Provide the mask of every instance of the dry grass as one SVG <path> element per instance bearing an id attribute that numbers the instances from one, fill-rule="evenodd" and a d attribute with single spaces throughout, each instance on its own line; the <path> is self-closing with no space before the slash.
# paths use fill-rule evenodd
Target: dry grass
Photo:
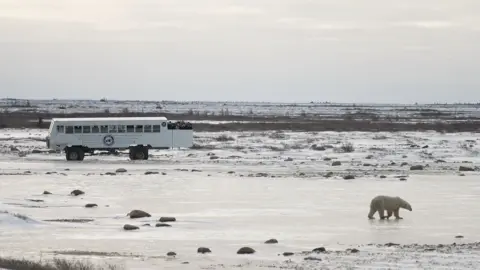
<path id="1" fill-rule="evenodd" d="M 122 269 L 117 266 L 113 265 L 106 265 L 105 267 L 97 266 L 89 262 L 85 262 L 81 261 L 60 259 L 56 258 L 51 261 L 47 262 L 37 262 L 24 259 L 0 258 L 0 268 L 15 270 L 116 270 Z"/>
<path id="2" fill-rule="evenodd" d="M 222 134 L 222 135 L 215 137 L 214 140 L 220 142 L 234 141 L 235 139 L 232 137 L 225 134 Z"/>
<path id="3" fill-rule="evenodd" d="M 355 149 L 354 145 L 350 142 L 345 142 L 340 146 L 335 148 L 334 151 L 336 152 L 351 153 L 355 151 Z"/>

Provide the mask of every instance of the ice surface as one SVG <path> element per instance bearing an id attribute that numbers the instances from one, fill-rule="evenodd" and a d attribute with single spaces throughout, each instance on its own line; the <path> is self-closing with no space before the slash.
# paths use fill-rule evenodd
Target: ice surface
<path id="1" fill-rule="evenodd" d="M 207 267 L 211 269 L 257 269 L 276 265 L 293 269 L 299 265 L 309 269 L 348 269 L 355 266 L 365 269 L 478 269 L 479 249 L 447 253 L 414 249 L 405 251 L 364 245 L 371 243 L 432 244 L 479 242 L 480 212 L 480 185 L 478 172 L 464 172 L 465 176 L 459 176 L 458 166 L 463 165 L 475 168 L 479 165 L 476 134 L 398 133 L 272 133 L 224 133 L 235 139 L 227 143 L 214 140 L 218 133 L 196 133 L 196 142 L 209 150 L 177 150 L 155 151 L 149 161 L 129 161 L 126 155 L 112 156 L 87 156 L 84 162 L 66 162 L 63 155 L 42 153 L 20 157 L 8 149 L 12 146 L 26 150 L 45 147 L 39 139 L 45 136 L 44 130 L 8 130 L 2 135 L 5 152 L 0 158 L 0 211 L 9 211 L 0 215 L 0 249 L 3 255 L 44 259 L 59 252 L 65 256 L 79 254 L 66 252 L 74 250 L 96 252 L 82 257 L 127 265 L 127 269 L 197 269 Z M 370 199 L 377 194 L 389 194 L 401 196 L 412 204 L 414 211 L 399 210 L 403 220 L 367 220 Z M 321 254 L 312 256 L 323 258 L 321 262 L 303 260 L 305 256 L 297 254 L 291 257 L 277 256 L 286 251 L 298 252 L 311 250 L 322 245 L 331 251 L 357 247 L 361 252 L 354 254 Z M 125 215 L 132 209 L 141 209 L 153 214 L 151 218 L 131 220 Z M 170 228 L 155 228 L 155 222 L 162 216 L 173 216 L 177 218 Z M 354 153 L 344 153 L 333 150 L 348 140 L 355 145 Z M 258 252 L 250 256 L 240 256 L 235 253 L 242 246 L 251 246 Z M 400 166 L 401 162 L 426 165 L 424 171 L 410 171 L 408 166 Z M 86 223 L 48 222 L 53 219 L 94 219 Z M 334 149 L 314 151 L 309 148 L 312 143 L 333 145 Z M 195 250 L 201 246 L 212 248 L 213 254 L 199 256 Z M 141 226 L 139 231 L 123 231 L 122 226 L 127 223 Z M 322 160 L 327 156 L 342 161 L 342 166 L 332 167 L 331 162 Z M 110 176 L 103 174 L 124 167 L 128 172 Z M 82 189 L 87 194 L 76 197 L 69 195 L 73 189 Z M 279 244 L 266 246 L 263 242 L 271 238 L 279 239 Z M 349 181 L 343 180 L 343 174 L 355 174 L 357 178 Z M 14 217 L 12 213 L 28 216 L 30 222 Z M 169 259 L 164 256 L 169 251 L 174 251 L 179 255 Z M 259 172 L 267 173 L 269 177 L 248 177 Z M 159 171 L 167 174 L 144 175 L 145 171 Z M 97 203 L 99 208 L 84 208 L 86 203 Z M 212 161 L 207 154 L 212 152 L 221 158 Z M 329 179 L 323 176 L 327 171 L 335 175 Z M 398 181 L 400 175 L 406 176 L 408 181 Z M 54 195 L 41 195 L 45 189 Z M 282 147 L 282 151 L 272 150 L 273 146 Z M 429 148 L 411 148 L 412 144 Z M 147 222 L 154 227 L 142 227 Z M 294 161 L 284 161 L 290 156 Z M 363 166 L 367 162 L 373 166 Z M 378 178 L 382 174 L 388 178 Z"/>

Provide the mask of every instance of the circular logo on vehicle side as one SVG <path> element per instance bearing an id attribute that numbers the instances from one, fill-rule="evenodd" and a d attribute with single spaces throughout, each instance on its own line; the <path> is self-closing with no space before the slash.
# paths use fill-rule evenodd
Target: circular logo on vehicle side
<path id="1" fill-rule="evenodd" d="M 110 146 L 114 144 L 114 140 L 113 136 L 109 135 L 106 135 L 103 139 L 103 143 L 108 146 Z"/>
<path id="2" fill-rule="evenodd" d="M 161 126 L 162 125 L 164 128 L 166 126 L 166 122 L 162 122 Z"/>

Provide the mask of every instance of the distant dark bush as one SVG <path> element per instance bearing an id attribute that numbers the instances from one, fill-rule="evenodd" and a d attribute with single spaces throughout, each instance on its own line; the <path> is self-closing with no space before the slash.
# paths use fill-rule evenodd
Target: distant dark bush
<path id="1" fill-rule="evenodd" d="M 234 141 L 235 139 L 233 137 L 225 135 L 226 134 L 222 134 L 222 135 L 216 137 L 213 139 L 219 142 Z"/>
<path id="2" fill-rule="evenodd" d="M 342 144 L 340 148 L 343 152 L 348 153 L 354 152 L 355 150 L 355 149 L 352 143 L 348 142 L 347 142 L 343 144 Z"/>

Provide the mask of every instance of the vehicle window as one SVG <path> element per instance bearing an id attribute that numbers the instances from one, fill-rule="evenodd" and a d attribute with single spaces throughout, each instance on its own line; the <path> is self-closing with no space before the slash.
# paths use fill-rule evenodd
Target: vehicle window
<path id="1" fill-rule="evenodd" d="M 108 126 L 100 126 L 101 132 L 102 133 L 108 133 Z"/>
<path id="2" fill-rule="evenodd" d="M 91 133 L 91 127 L 89 126 L 83 126 L 83 133 Z"/>
<path id="3" fill-rule="evenodd" d="M 60 133 L 64 133 L 64 126 L 63 125 L 59 125 L 58 127 L 57 125 L 57 132 Z"/>
<path id="4" fill-rule="evenodd" d="M 134 131 L 134 126 L 132 125 L 127 125 L 126 128 L 128 133 L 133 133 Z"/>
<path id="5" fill-rule="evenodd" d="M 160 125 L 153 125 L 153 132 L 159 133 L 161 128 L 160 129 Z"/>
<path id="6" fill-rule="evenodd" d="M 91 131 L 93 133 L 99 133 L 100 131 L 99 127 L 97 126 L 92 126 Z"/>
<path id="7" fill-rule="evenodd" d="M 73 134 L 73 126 L 66 126 L 66 132 L 64 133 L 69 134 Z"/>
<path id="8" fill-rule="evenodd" d="M 82 126 L 74 126 L 74 133 L 82 133 Z"/>
<path id="9" fill-rule="evenodd" d="M 152 126 L 150 125 L 145 125 L 144 128 L 144 132 L 148 132 L 148 133 L 152 132 Z"/>
<path id="10" fill-rule="evenodd" d="M 109 128 L 109 133 L 116 133 L 117 131 L 117 126 L 115 125 L 110 125 Z"/>
<path id="11" fill-rule="evenodd" d="M 143 125 L 137 125 L 135 128 L 135 132 L 138 133 L 144 132 L 143 131 Z"/>
<path id="12" fill-rule="evenodd" d="M 123 125 L 119 125 L 118 128 L 118 133 L 125 133 L 126 129 L 127 128 Z"/>

